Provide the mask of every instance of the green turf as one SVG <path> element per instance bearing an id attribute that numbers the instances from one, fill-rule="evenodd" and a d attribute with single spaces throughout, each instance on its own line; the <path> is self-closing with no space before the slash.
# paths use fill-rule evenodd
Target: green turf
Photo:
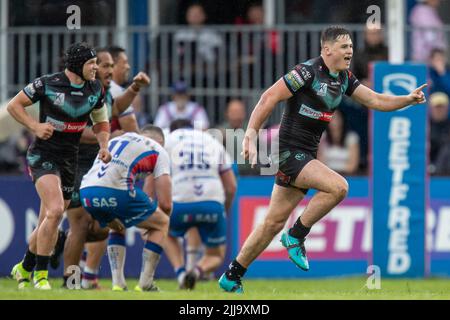
<path id="1" fill-rule="evenodd" d="M 132 291 L 126 292 L 111 292 L 110 287 L 110 281 L 102 279 L 101 284 L 105 289 L 94 291 L 54 289 L 50 291 L 38 291 L 33 289 L 21 290 L 17 289 L 15 281 L 3 277 L 0 281 L 0 299 L 118 299 L 122 300 L 129 299 L 161 299 L 165 300 L 190 299 L 212 300 L 217 299 L 227 300 L 232 299 L 242 299 L 255 300 L 259 299 L 276 300 L 343 299 L 450 299 L 450 279 L 432 279 L 420 280 L 404 279 L 400 280 L 382 279 L 380 290 L 370 290 L 365 286 L 366 278 L 347 278 L 300 280 L 296 279 L 270 280 L 244 280 L 244 287 L 245 293 L 241 295 L 226 293 L 219 289 L 216 281 L 200 282 L 194 291 L 181 291 L 177 289 L 177 283 L 173 280 L 158 280 L 157 284 L 162 292 L 141 293 Z M 138 280 L 128 280 L 128 287 L 133 289 Z M 61 279 L 55 279 L 51 282 L 55 288 L 60 284 Z"/>

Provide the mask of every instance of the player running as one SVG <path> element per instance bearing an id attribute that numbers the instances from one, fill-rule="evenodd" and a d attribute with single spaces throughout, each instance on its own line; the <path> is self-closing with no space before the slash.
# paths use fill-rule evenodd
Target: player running
<path id="1" fill-rule="evenodd" d="M 376 93 L 359 82 L 349 69 L 353 51 L 353 47 L 349 32 L 341 27 L 329 27 L 321 33 L 321 56 L 298 65 L 263 93 L 251 115 L 243 143 L 243 155 L 255 165 L 257 155 L 255 139 L 257 132 L 279 102 L 287 99 L 287 105 L 282 118 L 279 134 L 279 170 L 277 174 L 267 214 L 263 222 L 248 237 L 236 258 L 219 280 L 220 287 L 226 291 L 242 293 L 243 289 L 241 279 L 250 265 L 270 243 L 275 236 L 283 229 L 290 214 L 307 193 L 308 189 L 316 189 L 317 193 L 312 197 L 304 211 L 291 229 L 281 235 L 281 243 L 287 249 L 289 257 L 300 269 L 307 271 L 309 267 L 304 242 L 312 226 L 344 199 L 348 190 L 347 180 L 315 159 L 321 135 L 330 121 L 344 94 L 369 108 L 382 111 L 392 111 L 414 104 L 421 104 L 425 102 L 425 96 L 422 90 L 426 85 L 422 85 L 408 95 L 396 96 Z"/>
<path id="2" fill-rule="evenodd" d="M 209 134 L 199 130 L 194 130 L 188 120 L 175 120 L 170 127 L 171 132 L 167 139 L 166 148 L 171 159 L 171 170 L 173 182 L 172 194 L 173 200 L 173 211 L 170 221 L 169 237 L 166 242 L 166 253 L 176 272 L 180 289 L 193 289 L 197 280 L 205 273 L 213 272 L 222 265 L 225 256 L 226 244 L 226 212 L 230 209 L 236 189 L 236 180 L 231 167 L 231 161 L 222 144 Z M 181 244 L 177 238 L 183 237 L 190 228 L 197 228 L 202 242 L 206 248 L 203 256 L 192 270 L 186 270 L 184 263 L 184 254 Z"/>
<path id="3" fill-rule="evenodd" d="M 38 225 L 30 236 L 28 249 L 22 261 L 13 267 L 11 274 L 19 283 L 19 289 L 30 285 L 32 271 L 35 289 L 51 289 L 48 279 L 48 262 L 55 245 L 58 232 L 58 226 L 69 203 L 73 193 L 79 143 L 83 131 L 90 115 L 93 125 L 93 131 L 99 144 L 98 158 L 101 163 L 108 163 L 111 158 L 107 145 L 109 138 L 109 126 L 107 109 L 103 102 L 104 92 L 101 84 L 95 77 L 98 67 L 96 63 L 96 51 L 86 43 L 76 43 L 69 47 L 65 56 L 66 69 L 62 72 L 41 76 L 28 85 L 9 102 L 8 111 L 14 118 L 36 135 L 36 139 L 28 151 L 27 158 L 30 173 L 41 201 Z M 40 102 L 39 123 L 26 112 L 25 108 L 38 101 Z"/>
<path id="4" fill-rule="evenodd" d="M 135 133 L 126 133 L 111 140 L 109 146 L 112 156 L 112 161 L 106 165 L 100 161 L 96 161 L 93 166 L 83 178 L 80 189 L 80 199 L 83 206 L 93 217 L 100 222 L 101 227 L 109 226 L 112 230 L 108 247 L 108 254 L 112 276 L 112 290 L 117 291 L 127 290 L 126 282 L 123 271 L 126 251 L 125 240 L 125 229 L 134 226 L 145 229 L 145 243 L 142 256 L 142 267 L 139 282 L 135 289 L 137 291 L 156 291 L 157 287 L 153 283 L 154 272 L 159 262 L 162 251 L 162 244 L 168 232 L 169 218 L 172 209 L 170 168 L 169 157 L 163 147 L 157 142 L 152 137 L 164 142 L 164 136 L 160 128 L 149 125 L 142 129 L 142 136 Z M 154 177 L 157 202 L 148 197 L 141 189 L 135 186 L 136 178 L 139 173 L 149 173 Z"/>

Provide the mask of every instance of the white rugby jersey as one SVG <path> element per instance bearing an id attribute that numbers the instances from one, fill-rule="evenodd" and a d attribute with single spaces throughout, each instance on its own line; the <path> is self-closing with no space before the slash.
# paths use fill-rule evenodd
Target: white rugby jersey
<path id="1" fill-rule="evenodd" d="M 169 158 L 166 150 L 155 141 L 151 139 L 132 132 L 128 132 L 109 141 L 109 150 L 113 159 L 109 163 L 105 164 L 99 158 L 95 161 L 93 166 L 83 178 L 80 188 L 95 186 L 107 187 L 122 190 L 133 190 L 136 177 L 139 173 L 152 173 L 155 178 L 165 174 L 170 174 L 170 167 Z"/>
<path id="2" fill-rule="evenodd" d="M 112 80 L 111 79 L 109 91 L 113 99 L 115 99 L 123 94 L 126 90 L 125 88 L 119 85 L 115 82 Z M 131 104 L 129 107 L 122 112 L 119 116 L 120 117 L 121 117 L 134 113 L 134 108 Z"/>
<path id="3" fill-rule="evenodd" d="M 223 186 L 220 177 L 221 173 L 231 169 L 231 160 L 224 147 L 212 136 L 208 133 L 199 130 L 189 129 L 179 129 L 170 133 L 165 144 L 167 150 L 171 161 L 172 191 L 173 202 L 180 202 L 217 201 L 224 204 L 225 196 Z"/>

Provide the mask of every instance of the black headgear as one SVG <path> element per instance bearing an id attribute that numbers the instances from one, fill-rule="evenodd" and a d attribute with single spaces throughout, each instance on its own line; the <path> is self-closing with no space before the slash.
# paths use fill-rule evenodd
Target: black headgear
<path id="1" fill-rule="evenodd" d="M 86 80 L 83 76 L 83 67 L 86 62 L 87 61 L 95 57 L 96 57 L 96 53 L 95 49 L 86 43 L 82 42 L 80 43 L 76 43 L 71 45 L 67 50 L 65 56 L 65 66 L 69 71 L 73 72 L 79 76 L 83 79 Z"/>

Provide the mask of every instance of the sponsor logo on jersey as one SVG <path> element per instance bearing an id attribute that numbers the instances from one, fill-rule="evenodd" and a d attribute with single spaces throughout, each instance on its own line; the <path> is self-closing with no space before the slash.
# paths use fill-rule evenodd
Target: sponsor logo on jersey
<path id="1" fill-rule="evenodd" d="M 53 166 L 54 165 L 50 162 L 46 162 L 48 161 L 42 163 L 42 168 L 45 170 L 52 170 Z"/>
<path id="2" fill-rule="evenodd" d="M 72 90 L 71 95 L 84 96 L 83 92 L 79 91 L 73 91 Z"/>
<path id="3" fill-rule="evenodd" d="M 74 133 L 83 131 L 87 124 L 87 122 L 65 122 L 57 120 L 51 117 L 47 116 L 46 121 L 47 122 L 53 125 L 54 129 L 57 131 L 61 132 Z"/>
<path id="4" fill-rule="evenodd" d="M 302 87 L 302 85 L 301 83 L 297 81 L 292 72 L 290 72 L 284 76 L 285 79 L 292 91 L 296 92 L 297 91 Z"/>
<path id="5" fill-rule="evenodd" d="M 311 74 L 307 69 L 306 67 L 302 67 L 301 69 L 300 67 L 300 71 L 302 75 L 304 80 L 306 81 L 311 78 Z"/>
<path id="6" fill-rule="evenodd" d="M 303 104 L 302 104 L 299 111 L 299 114 L 310 118 L 328 122 L 330 122 L 332 118 L 333 114 L 334 113 L 328 112 L 324 112 L 316 110 L 313 109 Z"/>
<path id="7" fill-rule="evenodd" d="M 25 91 L 31 96 L 33 97 L 35 95 L 36 91 L 32 83 L 28 84 L 25 88 Z"/>
<path id="8" fill-rule="evenodd" d="M 306 157 L 307 156 L 303 153 L 298 153 L 295 155 L 295 159 L 301 161 L 305 159 Z"/>
<path id="9" fill-rule="evenodd" d="M 39 80 L 35 80 L 34 83 L 34 87 L 37 89 L 43 86 L 42 80 L 38 79 Z"/>

